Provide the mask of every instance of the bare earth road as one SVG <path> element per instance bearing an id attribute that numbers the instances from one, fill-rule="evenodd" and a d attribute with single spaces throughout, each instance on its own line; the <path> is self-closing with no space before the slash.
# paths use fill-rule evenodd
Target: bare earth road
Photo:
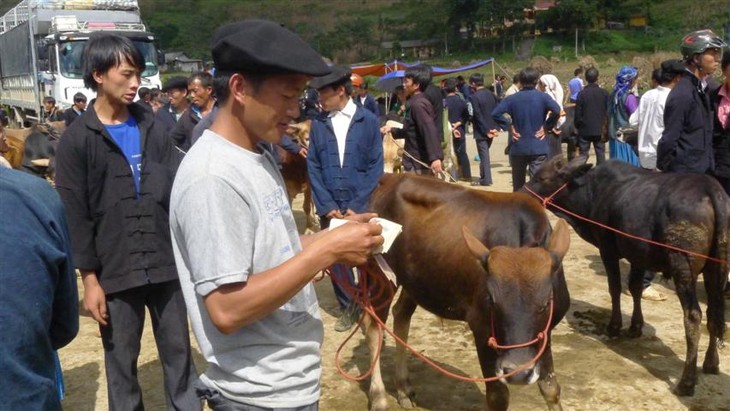
<path id="1" fill-rule="evenodd" d="M 730 410 L 730 348 L 721 349 L 721 375 L 705 375 L 700 372 L 695 397 L 683 398 L 673 396 L 671 389 L 680 376 L 685 355 L 685 344 L 681 308 L 670 284 L 660 281 L 657 287 L 670 298 L 662 302 L 645 301 L 643 305 L 646 324 L 641 339 L 609 339 L 603 332 L 609 319 L 610 305 L 605 273 L 596 249 L 572 233 L 570 250 L 564 261 L 565 271 L 572 300 L 568 315 L 552 334 L 556 373 L 562 388 L 562 403 L 565 410 L 674 410 L 713 411 Z M 80 335 L 60 353 L 66 382 L 67 396 L 63 403 L 65 409 L 75 411 L 108 409 L 101 342 L 97 336 L 95 323 L 88 317 L 82 317 Z M 472 376 L 481 376 L 470 331 L 464 323 L 442 320 L 419 308 L 413 318 L 410 341 L 417 349 L 451 371 Z M 367 383 L 350 382 L 337 373 L 333 356 L 347 334 L 333 332 L 338 308 L 328 280 L 316 285 L 320 299 L 325 329 L 321 410 L 367 410 Z M 409 365 L 419 410 L 482 410 L 484 405 L 484 384 L 467 383 L 447 378 L 416 359 L 411 359 Z M 146 325 L 139 368 L 145 404 L 147 410 L 165 410 L 165 404 L 161 371 L 150 326 Z M 491 148 L 494 185 L 485 189 L 496 191 L 511 191 L 510 168 L 504 153 L 505 135 L 500 135 Z M 343 350 L 343 365 L 351 374 L 360 374 L 368 368 L 367 348 L 358 333 Z M 541 410 L 546 408 L 536 386 L 511 387 L 511 410 Z M 394 397 L 393 363 L 395 348 L 392 338 L 386 338 L 382 359 L 384 378 L 392 411 L 400 409 Z M 625 324 L 629 324 L 631 304 L 630 297 L 621 295 Z M 703 321 L 700 345 L 700 365 L 707 345 L 708 335 Z M 200 372 L 205 367 L 196 347 L 196 363 Z M 294 208 L 299 222 L 303 219 L 299 199 Z M 704 290 L 700 279 L 698 290 L 704 311 Z M 472 159 L 476 151 L 471 137 L 469 147 Z M 624 280 L 629 265 L 623 264 Z M 477 162 L 471 167 L 478 176 Z M 726 310 L 726 317 L 730 318 L 730 310 Z"/>

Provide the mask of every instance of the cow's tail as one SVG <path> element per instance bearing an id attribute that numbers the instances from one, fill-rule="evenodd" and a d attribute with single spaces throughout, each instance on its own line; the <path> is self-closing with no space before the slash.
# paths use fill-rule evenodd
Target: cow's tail
<path id="1" fill-rule="evenodd" d="M 717 183 L 717 189 L 712 190 L 709 194 L 715 212 L 715 224 L 710 256 L 720 261 L 708 261 L 703 272 L 706 288 L 711 287 L 719 291 L 720 295 L 716 298 L 708 298 L 708 327 L 717 327 L 717 335 L 720 340 L 724 339 L 725 325 L 724 315 L 725 311 L 725 299 L 722 294 L 725 287 L 730 269 L 730 242 L 728 230 L 730 226 L 730 200 L 722 188 Z"/>

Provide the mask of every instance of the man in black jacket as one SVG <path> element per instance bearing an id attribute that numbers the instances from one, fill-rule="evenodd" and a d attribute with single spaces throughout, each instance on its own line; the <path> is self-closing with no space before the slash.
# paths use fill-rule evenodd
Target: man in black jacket
<path id="1" fill-rule="evenodd" d="M 707 80 L 718 67 L 723 48 L 727 46 L 721 38 L 708 29 L 690 33 L 681 41 L 681 52 L 687 70 L 669 94 L 665 105 L 664 118 L 664 130 L 657 146 L 657 168 L 664 172 L 709 173 L 714 170 L 714 155 L 712 147 L 713 113 L 707 90 Z"/>
<path id="2" fill-rule="evenodd" d="M 595 151 L 597 164 L 601 164 L 605 159 L 605 142 L 601 139 L 604 132 L 604 125 L 607 120 L 607 116 L 609 93 L 597 84 L 599 73 L 597 69 L 593 68 L 589 68 L 585 73 L 585 77 L 588 84 L 578 93 L 575 111 L 575 125 L 578 132 L 578 143 L 580 156 L 587 157 L 592 143 Z"/>
<path id="3" fill-rule="evenodd" d="M 167 94 L 169 99 L 169 103 L 165 105 L 156 112 L 156 119 L 164 124 L 167 131 L 172 130 L 189 107 L 189 103 L 187 99 L 188 92 L 187 83 L 187 78 L 181 76 L 177 76 L 169 79 L 164 85 L 161 91 Z"/>
<path id="4" fill-rule="evenodd" d="M 193 131 L 198 122 L 212 111 L 215 105 L 215 100 L 213 90 L 213 78 L 208 72 L 200 72 L 191 76 L 188 81 L 188 91 L 192 101 L 191 105 L 181 117 L 176 125 L 169 134 L 174 142 L 181 150 L 185 151 L 189 150 L 192 145 L 193 139 L 192 140 Z"/>
<path id="5" fill-rule="evenodd" d="M 493 139 L 500 128 L 492 117 L 491 113 L 496 107 L 498 103 L 497 99 L 494 93 L 484 87 L 484 78 L 482 74 L 476 73 L 470 77 L 469 82 L 472 92 L 469 98 L 472 110 L 472 117 L 473 131 L 480 162 L 480 179 L 471 183 L 475 186 L 488 186 L 492 185 L 491 164 L 489 152 Z"/>
<path id="6" fill-rule="evenodd" d="M 137 378 L 137 362 L 145 316 L 145 306 L 149 310 L 164 376 L 168 409 L 183 410 L 201 410 L 201 404 L 191 386 L 197 375 L 192 361 L 186 309 L 176 270 L 169 229 L 169 201 L 172 184 L 181 157 L 151 111 L 133 102 L 140 82 L 140 74 L 144 67 L 143 57 L 128 38 L 108 33 L 99 33 L 91 36 L 84 50 L 84 84 L 97 93 L 86 113 L 71 125 L 63 135 L 56 156 L 57 163 L 56 186 L 65 206 L 70 228 L 74 263 L 81 273 L 84 286 L 84 306 L 99 324 L 104 348 L 109 410 L 143 409 L 141 391 Z"/>

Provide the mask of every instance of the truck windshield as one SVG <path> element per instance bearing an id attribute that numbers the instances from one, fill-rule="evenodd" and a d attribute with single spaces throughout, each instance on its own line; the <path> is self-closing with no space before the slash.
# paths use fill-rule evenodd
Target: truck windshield
<path id="1" fill-rule="evenodd" d="M 61 73 L 64 77 L 80 79 L 83 78 L 82 55 L 86 40 L 78 40 L 63 42 L 59 44 L 59 54 L 60 56 L 59 63 Z M 154 45 L 151 41 L 133 39 L 133 43 L 142 55 L 145 61 L 145 66 L 144 70 L 141 74 L 142 77 L 152 76 L 158 73 L 156 50 Z"/>

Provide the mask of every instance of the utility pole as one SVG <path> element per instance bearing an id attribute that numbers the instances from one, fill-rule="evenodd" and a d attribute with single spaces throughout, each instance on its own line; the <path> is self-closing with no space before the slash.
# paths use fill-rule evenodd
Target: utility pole
<path id="1" fill-rule="evenodd" d="M 577 60 L 578 58 L 578 29 L 576 26 L 575 33 L 575 56 Z"/>

